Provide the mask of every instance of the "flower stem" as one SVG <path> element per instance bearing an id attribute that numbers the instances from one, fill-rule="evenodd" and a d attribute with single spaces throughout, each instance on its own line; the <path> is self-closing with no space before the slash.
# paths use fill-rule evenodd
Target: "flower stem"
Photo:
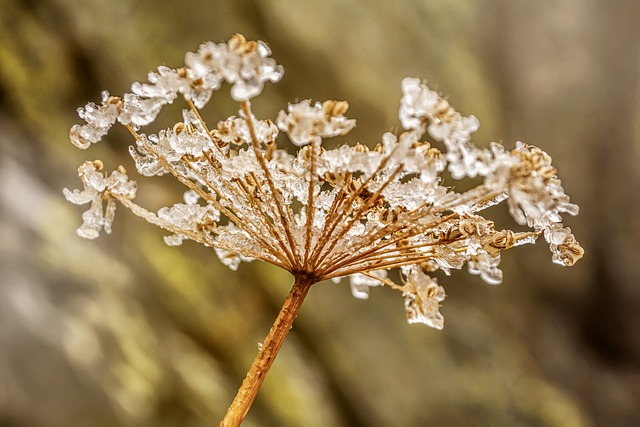
<path id="1" fill-rule="evenodd" d="M 314 282 L 313 278 L 306 275 L 297 275 L 294 284 L 281 309 L 278 316 L 265 339 L 244 380 L 219 427 L 235 427 L 240 425 L 248 412 L 261 386 L 283 343 L 286 336 L 290 329 L 311 286 Z"/>

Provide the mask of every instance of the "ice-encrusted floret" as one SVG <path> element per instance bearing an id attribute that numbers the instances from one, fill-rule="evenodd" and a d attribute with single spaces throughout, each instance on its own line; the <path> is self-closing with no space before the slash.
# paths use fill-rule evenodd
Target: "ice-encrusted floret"
<path id="1" fill-rule="evenodd" d="M 211 131 L 211 135 L 219 146 L 236 145 L 240 146 L 246 144 L 251 146 L 251 133 L 244 117 L 231 116 L 225 120 L 218 122 L 217 128 Z M 260 144 L 269 145 L 274 144 L 278 135 L 278 129 L 271 120 L 259 120 L 252 118 L 255 135 Z"/>
<path id="2" fill-rule="evenodd" d="M 407 77 L 401 82 L 402 95 L 399 112 L 399 116 L 402 126 L 406 129 L 419 129 L 426 125 L 425 119 L 431 116 L 441 97 L 425 85 L 421 83 L 420 79 Z"/>
<path id="3" fill-rule="evenodd" d="M 437 280 L 426 275 L 418 268 L 415 267 L 410 269 L 407 275 L 406 284 L 402 287 L 405 300 L 405 310 L 408 323 L 422 323 L 437 329 L 443 329 L 444 325 L 444 318 L 439 310 L 440 304 L 445 298 L 445 291 L 443 287 L 438 285 Z"/>
<path id="4" fill-rule="evenodd" d="M 479 122 L 475 115 L 464 117 L 451 106 L 449 102 L 416 78 L 405 78 L 402 82 L 402 96 L 399 116 L 404 129 L 418 129 L 422 131 L 426 128 L 432 137 L 444 143 L 447 149 L 446 158 L 449 164 L 449 170 L 455 179 L 461 179 L 466 176 L 475 177 L 484 169 L 484 161 L 485 153 L 470 142 L 470 137 L 479 127 Z"/>
<path id="5" fill-rule="evenodd" d="M 261 41 L 247 41 L 241 34 L 237 34 L 226 43 L 215 43 L 209 42 L 202 44 L 197 52 L 186 54 L 185 63 L 196 77 L 205 78 L 212 75 L 232 85 L 231 94 L 232 98 L 237 101 L 246 101 L 260 94 L 266 81 L 275 82 L 280 80 L 283 74 L 283 68 L 270 58 L 271 52 L 267 44 Z"/>
<path id="6" fill-rule="evenodd" d="M 560 181 L 556 175 L 556 170 L 551 163 L 551 158 L 547 153 L 536 147 L 532 147 L 519 142 L 511 154 L 518 160 L 509 170 L 510 174 L 508 207 L 512 215 L 517 222 L 539 230 L 546 228 L 547 224 L 561 222 L 561 214 L 566 213 L 577 216 L 579 210 L 578 206 L 570 202 L 569 198 L 565 193 Z"/>
<path id="7" fill-rule="evenodd" d="M 246 101 L 260 94 L 266 82 L 278 82 L 283 74 L 283 68 L 270 57 L 271 51 L 264 42 L 247 41 L 242 35 L 237 34 L 226 43 L 204 43 L 197 52 L 186 53 L 184 67 L 175 70 L 165 66 L 158 67 L 157 72 L 148 73 L 148 83 L 134 82 L 131 87 L 132 93 L 127 93 L 120 97 L 110 96 L 109 92 L 103 91 L 101 105 L 90 102 L 78 110 L 79 115 L 87 123 L 80 125 L 74 125 L 70 132 L 70 139 L 77 147 L 85 149 L 103 138 L 116 121 L 136 129 L 147 125 L 155 120 L 163 107 L 171 103 L 180 95 L 192 103 L 198 108 L 204 107 L 209 101 L 213 92 L 219 89 L 223 80 L 232 85 L 231 94 L 236 101 Z"/>
<path id="8" fill-rule="evenodd" d="M 552 224 L 544 230 L 544 235 L 545 239 L 549 245 L 553 255 L 552 258 L 553 262 L 565 266 L 573 266 L 584 254 L 584 250 L 577 241 L 572 233 L 570 228 L 566 228 L 559 224 Z"/>
<path id="9" fill-rule="evenodd" d="M 204 206 L 194 203 L 188 204 L 179 203 L 169 207 L 164 207 L 159 210 L 157 215 L 160 220 L 164 222 L 165 229 L 174 230 L 181 230 L 173 235 L 165 237 L 165 243 L 171 246 L 176 246 L 181 244 L 183 240 L 189 238 L 189 234 L 211 233 L 215 231 L 218 222 L 220 218 L 220 212 L 209 205 Z"/>
<path id="10" fill-rule="evenodd" d="M 345 101 L 326 101 L 323 103 L 317 102 L 312 105 L 310 100 L 304 100 L 295 104 L 289 104 L 287 112 L 280 111 L 277 120 L 277 125 L 281 130 L 286 132 L 293 143 L 298 146 L 302 146 L 312 143 L 319 143 L 323 138 L 327 138 L 348 133 L 355 125 L 355 120 L 346 118 L 344 114 L 348 108 L 348 103 Z"/>
<path id="11" fill-rule="evenodd" d="M 91 203 L 91 207 L 82 214 L 83 223 L 77 230 L 78 236 L 90 239 L 97 238 L 102 228 L 107 233 L 111 233 L 111 227 L 115 212 L 115 200 L 120 197 L 129 200 L 135 197 L 137 186 L 134 181 L 130 181 L 123 166 L 107 175 L 99 171 L 103 168 L 102 161 L 95 161 L 88 161 L 79 167 L 78 172 L 83 184 L 83 190 L 70 190 L 65 188 L 63 192 L 67 200 L 77 205 Z"/>
<path id="12" fill-rule="evenodd" d="M 102 102 L 99 106 L 92 102 L 90 102 L 83 107 L 78 109 L 78 115 L 87 122 L 82 125 L 73 125 L 70 131 L 70 139 L 73 144 L 79 148 L 84 149 L 88 148 L 92 143 L 96 143 L 101 140 L 118 118 L 122 102 L 120 98 L 111 96 L 108 91 L 102 91 Z"/>

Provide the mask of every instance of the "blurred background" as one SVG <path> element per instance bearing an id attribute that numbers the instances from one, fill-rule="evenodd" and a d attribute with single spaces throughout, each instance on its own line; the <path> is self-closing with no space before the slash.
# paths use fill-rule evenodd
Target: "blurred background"
<path id="1" fill-rule="evenodd" d="M 439 278 L 449 294 L 442 310 L 447 320 L 443 332 L 405 323 L 402 297 L 388 289 L 376 288 L 367 302 L 353 299 L 347 285 L 321 284 L 313 288 L 246 422 L 245 426 L 372 426 L 640 426 L 640 50 L 640 2 L 633 0 L 543 0 L 303 1 L 287 0 L 239 1 L 0 0 L 0 427 L 209 426 L 219 423 L 293 281 L 287 274 L 260 263 L 245 264 L 235 274 L 221 266 L 213 252 L 190 242 L 178 248 L 163 245 L 162 232 L 120 209 L 112 235 L 86 242 L 74 234 L 83 209 L 63 201 L 62 188 L 81 185 L 75 170 L 84 160 L 102 158 L 109 169 L 121 164 L 135 171 L 125 148 L 133 142 L 123 129 L 113 129 L 105 142 L 81 152 L 68 143 L 68 128 L 79 121 L 75 109 L 90 100 L 99 101 L 101 89 L 119 95 L 159 65 L 182 66 L 184 54 L 207 40 L 221 42 L 237 32 L 268 42 L 286 74 L 278 85 L 269 85 L 253 105 L 258 116 L 271 118 L 290 101 L 298 99 L 348 99 L 358 126 L 349 139 L 375 146 L 384 130 L 397 129 L 401 79 L 406 76 L 425 78 L 464 114 L 475 114 L 482 124 L 476 142 L 502 141 L 508 148 L 520 139 L 550 152 L 567 192 L 582 209 L 579 217 L 565 219 L 587 251 L 583 260 L 570 270 L 553 264 L 545 244 L 508 251 L 503 258 L 504 283 L 494 288 L 463 272 Z M 139 203 L 152 209 L 180 201 L 181 189 L 171 180 L 140 178 Z M 225 86 L 204 114 L 213 124 L 235 111 Z M 494 213 L 506 221 L 504 209 Z"/>

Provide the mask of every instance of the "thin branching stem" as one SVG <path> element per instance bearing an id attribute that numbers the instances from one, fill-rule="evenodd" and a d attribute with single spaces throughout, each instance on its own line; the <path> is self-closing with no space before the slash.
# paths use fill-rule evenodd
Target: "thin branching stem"
<path id="1" fill-rule="evenodd" d="M 359 221 L 362 216 L 368 209 L 372 207 L 376 200 L 387 186 L 402 169 L 402 165 L 399 165 L 392 173 L 376 192 L 373 196 L 368 199 L 366 203 L 360 208 L 340 231 L 336 236 L 332 238 L 318 256 L 321 260 L 324 256 L 324 254 L 329 254 L 346 234 L 350 231 L 356 222 Z"/>
<path id="2" fill-rule="evenodd" d="M 310 155 L 310 160 L 309 181 L 307 201 L 306 224 L 304 257 L 303 265 L 308 265 L 312 238 L 315 212 L 314 198 L 315 190 L 315 183 L 316 179 L 315 175 L 316 157 L 316 142 L 309 145 Z"/>
<path id="3" fill-rule="evenodd" d="M 183 235 L 192 240 L 207 246 L 211 246 L 212 242 L 205 235 L 195 232 L 172 226 L 161 220 L 158 216 L 130 200 L 119 195 L 112 194 L 111 197 L 117 200 L 125 207 L 137 216 L 142 218 L 148 222 L 172 233 Z M 247 251 L 247 255 L 260 260 L 264 261 L 282 268 L 288 268 L 288 266 L 276 258 L 270 258 L 255 252 Z M 222 249 L 226 249 L 230 251 L 235 250 L 217 242 L 216 246 Z"/>
<path id="4" fill-rule="evenodd" d="M 280 250 L 278 250 L 273 245 L 269 244 L 269 250 L 286 264 L 290 267 L 294 265 L 294 261 L 291 254 L 282 238 L 268 217 L 266 213 L 258 202 L 248 189 L 243 181 L 238 179 L 236 182 L 237 186 L 243 191 L 247 200 L 250 204 L 253 211 L 257 214 L 256 216 L 264 228 L 264 229 L 268 230 L 268 235 L 274 239 L 275 239 L 276 243 Z"/>
<path id="5" fill-rule="evenodd" d="M 377 240 L 385 236 L 394 234 L 403 230 L 407 226 L 403 224 L 393 227 L 393 224 L 389 224 L 365 242 L 360 242 L 354 246 L 352 251 L 348 252 L 343 252 L 340 257 L 335 257 L 323 264 L 325 268 L 319 270 L 323 277 L 330 272 L 347 266 L 359 258 L 371 255 L 403 240 L 407 236 L 397 236 L 375 245 L 373 245 Z M 427 225 L 423 226 L 426 229 L 432 229 L 443 223 L 458 217 L 457 212 L 443 217 L 441 217 Z M 372 248 L 364 252 L 358 253 L 362 248 L 373 246 Z M 384 232 L 383 230 L 388 227 L 390 228 Z"/>
<path id="6" fill-rule="evenodd" d="M 263 229 L 249 217 L 241 216 L 220 204 L 217 204 L 224 209 L 222 211 L 231 221 L 248 234 L 251 238 L 256 240 L 263 248 L 280 260 L 284 264 L 288 263 L 286 258 L 282 258 L 280 251 L 276 250 L 273 245 L 263 238 L 260 232 Z M 218 190 L 205 178 L 200 177 L 204 185 L 214 190 L 219 194 Z M 191 163 L 187 161 L 186 163 L 194 172 L 198 172 L 196 170 Z M 233 191 L 228 187 L 231 186 L 225 184 L 230 191 Z M 262 212 L 259 208 L 255 210 Z M 236 195 L 240 195 L 237 192 Z"/>
<path id="7" fill-rule="evenodd" d="M 277 241 L 280 248 L 286 256 L 289 265 L 293 265 L 294 261 L 292 255 L 287 246 L 282 240 L 279 234 L 275 229 L 272 224 L 266 216 L 266 212 L 258 206 L 257 208 L 254 201 L 244 187 L 244 193 L 242 194 L 252 205 L 258 217 L 264 218 L 263 225 L 266 225 L 270 231 L 273 238 Z M 205 121 L 202 117 L 198 109 L 190 99 L 185 99 L 188 105 L 195 115 L 206 133 L 213 146 L 222 154 L 222 152 L 213 138 L 209 129 Z M 223 179 L 223 183 L 228 191 L 236 195 L 239 195 L 232 186 L 228 185 L 227 181 Z M 220 172 L 220 167 L 210 160 L 210 157 L 204 156 L 216 171 Z M 280 251 L 272 251 L 273 254 L 284 262 L 287 263 L 281 256 Z M 207 186 L 218 193 L 218 197 L 222 197 L 216 188 L 208 183 Z M 271 246 L 270 249 L 274 250 Z M 252 133 L 252 139 L 254 136 Z"/>
<path id="8" fill-rule="evenodd" d="M 292 252 L 294 260 L 300 260 L 298 252 L 298 248 L 291 231 L 290 225 L 293 221 L 287 207 L 283 206 L 280 194 L 276 187 L 260 147 L 260 143 L 256 135 L 249 102 L 243 101 L 241 105 L 242 110 L 245 115 L 245 119 L 250 133 L 252 145 L 256 157 L 262 169 L 273 197 L 274 204 L 276 205 L 280 218 L 285 230 L 285 234 L 289 243 L 289 248 Z M 292 267 L 301 269 L 302 267 L 299 262 Z M 287 213 L 285 216 L 285 209 Z"/>
<path id="9" fill-rule="evenodd" d="M 332 215 L 326 216 L 328 223 L 325 223 L 325 228 L 323 231 L 323 239 L 319 240 L 310 258 L 312 263 L 316 266 L 318 261 L 322 259 L 322 253 L 328 253 L 324 249 L 331 240 L 333 236 L 332 235 L 338 225 L 351 214 L 351 205 L 366 187 L 378 174 L 381 171 L 398 148 L 397 145 L 387 156 L 383 158 L 377 167 L 354 193 L 349 196 L 345 202 L 341 203 L 344 199 L 341 198 L 336 205 L 335 210 Z M 345 194 L 345 187 L 349 182 L 345 182 L 337 195 Z M 341 207 L 346 206 L 348 211 L 340 212 Z"/>
<path id="10" fill-rule="evenodd" d="M 147 149 L 154 153 L 154 154 L 163 167 L 184 185 L 197 194 L 203 199 L 210 203 L 224 214 L 234 223 L 244 231 L 252 238 L 259 242 L 263 240 L 257 230 L 253 230 L 245 221 L 237 216 L 234 212 L 223 205 L 211 195 L 211 193 L 206 192 L 192 181 L 180 173 L 162 156 L 156 152 L 153 147 L 144 140 L 130 125 L 126 126 L 129 131 L 137 140 L 142 141 Z M 190 162 L 186 162 L 190 166 L 191 168 Z"/>

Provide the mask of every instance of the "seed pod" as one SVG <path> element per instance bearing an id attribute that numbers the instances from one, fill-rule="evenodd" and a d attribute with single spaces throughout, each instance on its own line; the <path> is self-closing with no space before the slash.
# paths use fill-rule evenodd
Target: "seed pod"
<path id="1" fill-rule="evenodd" d="M 324 180 L 329 183 L 332 187 L 336 188 L 341 186 L 346 180 L 347 182 L 347 175 L 344 171 L 336 172 L 331 172 L 329 171 L 324 173 Z"/>
<path id="2" fill-rule="evenodd" d="M 122 98 L 115 96 L 109 96 L 107 99 L 106 103 L 109 105 L 115 105 L 118 112 L 121 112 L 123 104 Z"/>
<path id="3" fill-rule="evenodd" d="M 445 241 L 449 241 L 457 239 L 463 235 L 461 231 L 456 228 L 457 227 L 452 226 L 452 227 L 440 232 L 437 237 L 438 240 Z"/>
<path id="4" fill-rule="evenodd" d="M 380 222 L 385 225 L 392 223 L 395 223 L 398 219 L 398 214 L 396 210 L 392 209 L 385 209 L 380 212 L 379 219 Z"/>
<path id="5" fill-rule="evenodd" d="M 327 117 L 335 117 L 343 114 L 348 110 L 349 106 L 348 101 L 343 101 L 327 100 L 322 103 L 322 107 L 324 112 Z"/>
<path id="6" fill-rule="evenodd" d="M 436 271 L 439 269 L 439 265 L 433 260 L 426 260 L 428 261 L 420 262 L 419 266 L 423 272 L 428 273 Z"/>
<path id="7" fill-rule="evenodd" d="M 530 176 L 533 170 L 533 164 L 528 160 L 523 160 L 515 165 L 511 167 L 511 174 L 516 177 L 525 177 Z"/>
<path id="8" fill-rule="evenodd" d="M 177 122 L 173 127 L 173 132 L 177 135 L 179 135 L 186 130 L 186 127 L 184 123 L 182 122 Z"/>
<path id="9" fill-rule="evenodd" d="M 471 236 L 476 234 L 478 228 L 476 224 L 477 220 L 470 218 L 466 218 L 461 220 L 458 226 L 460 233 L 465 237 Z"/>
<path id="10" fill-rule="evenodd" d="M 241 53 L 249 53 L 257 51 L 257 43 L 254 41 L 247 41 L 243 35 L 239 34 L 235 34 L 227 43 L 229 51 L 234 52 Z"/>
<path id="11" fill-rule="evenodd" d="M 343 115 L 348 110 L 349 106 L 348 101 L 336 101 L 332 110 L 332 116 L 336 116 Z"/>
<path id="12" fill-rule="evenodd" d="M 357 143 L 354 148 L 355 151 L 359 153 L 369 152 L 369 148 L 366 146 L 360 143 Z"/>
<path id="13" fill-rule="evenodd" d="M 549 179 L 553 177 L 557 174 L 557 170 L 553 167 L 549 166 L 546 166 L 542 167 L 538 170 L 537 171 L 540 176 L 545 179 Z"/>
<path id="14" fill-rule="evenodd" d="M 434 298 L 438 295 L 440 288 L 437 284 L 432 282 L 426 287 L 425 291 L 425 295 L 429 298 Z"/>
<path id="15" fill-rule="evenodd" d="M 495 226 L 493 221 L 484 219 L 485 218 L 481 218 L 476 224 L 477 232 L 478 236 L 483 237 L 489 234 L 494 230 Z"/>
<path id="16" fill-rule="evenodd" d="M 565 266 L 571 266 L 575 264 L 578 260 L 582 258 L 584 254 L 584 250 L 577 241 L 571 241 L 570 242 L 564 243 L 558 246 L 558 250 L 560 251 L 560 257 L 562 261 Z"/>
<path id="17" fill-rule="evenodd" d="M 425 156 L 428 158 L 430 158 L 436 160 L 440 159 L 442 156 L 442 152 L 436 148 L 434 146 L 427 151 Z"/>
<path id="18" fill-rule="evenodd" d="M 190 86 L 192 89 L 196 89 L 201 88 L 204 84 L 204 80 L 200 77 L 199 77 L 190 81 Z"/>
<path id="19" fill-rule="evenodd" d="M 350 179 L 347 183 L 345 187 L 345 192 L 350 195 L 356 194 L 360 191 L 363 186 L 362 183 L 359 178 L 355 179 Z"/>
<path id="20" fill-rule="evenodd" d="M 92 163 L 96 171 L 99 171 L 103 169 L 104 165 L 102 161 L 98 159 L 97 159 L 92 162 Z"/>
<path id="21" fill-rule="evenodd" d="M 483 249 L 493 257 L 497 256 L 500 251 L 508 249 L 512 247 L 516 242 L 516 238 L 514 232 L 510 230 L 503 230 L 489 235 L 482 241 Z"/>
<path id="22" fill-rule="evenodd" d="M 455 110 L 451 106 L 448 101 L 442 98 L 439 98 L 434 108 L 435 112 L 433 115 L 435 123 L 444 123 L 449 121 L 456 115 Z"/>
<path id="23" fill-rule="evenodd" d="M 410 246 L 410 242 L 409 238 L 406 238 L 399 240 L 396 244 L 398 248 L 404 248 Z"/>
<path id="24" fill-rule="evenodd" d="M 177 70 L 178 77 L 184 79 L 188 77 L 188 69 L 185 65 Z"/>

